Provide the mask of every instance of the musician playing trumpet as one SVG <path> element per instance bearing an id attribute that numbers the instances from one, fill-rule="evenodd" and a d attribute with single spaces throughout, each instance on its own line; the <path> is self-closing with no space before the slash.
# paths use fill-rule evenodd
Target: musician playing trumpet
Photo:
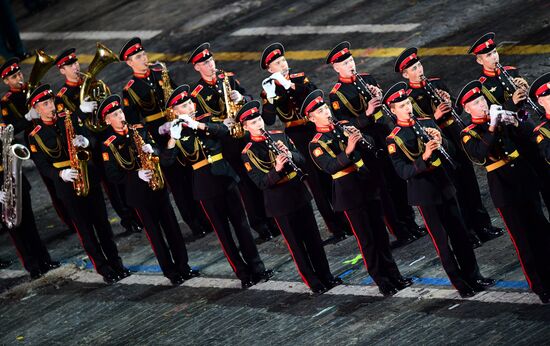
<path id="1" fill-rule="evenodd" d="M 74 150 L 87 150 L 90 145 L 85 127 L 78 126 L 78 117 L 68 111 L 59 113 L 55 110 L 54 96 L 48 83 L 40 86 L 33 91 L 29 100 L 29 107 L 33 108 L 41 118 L 36 120 L 36 126 L 29 135 L 29 144 L 32 158 L 39 171 L 54 182 L 55 192 L 67 208 L 75 229 L 81 241 L 83 247 L 97 272 L 103 276 L 105 282 L 113 283 L 131 274 L 123 265 L 113 238 L 113 233 L 107 215 L 104 197 L 93 165 L 88 161 L 82 162 L 88 173 L 87 175 L 71 166 L 70 153 Z M 89 190 L 87 195 L 78 196 L 75 190 L 74 182 L 81 178 L 89 183 Z M 71 117 L 75 135 L 71 140 L 67 139 L 66 117 Z"/>

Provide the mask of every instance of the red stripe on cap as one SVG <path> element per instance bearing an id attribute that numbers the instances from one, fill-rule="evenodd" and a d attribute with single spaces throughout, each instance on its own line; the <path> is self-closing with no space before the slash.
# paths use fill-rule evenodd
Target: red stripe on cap
<path id="1" fill-rule="evenodd" d="M 489 47 L 490 45 L 494 44 L 494 41 L 491 39 L 490 39 L 479 45 L 474 48 L 473 53 L 476 54 L 482 50 Z"/>
<path id="2" fill-rule="evenodd" d="M 34 106 L 39 99 L 49 94 L 52 94 L 51 90 L 45 90 L 34 97 L 31 101 L 31 107 Z"/>
<path id="3" fill-rule="evenodd" d="M 402 71 L 404 70 L 404 66 L 410 61 L 417 58 L 417 54 L 415 52 L 407 57 L 401 62 L 399 66 L 399 70 Z"/>
<path id="4" fill-rule="evenodd" d="M 281 55 L 281 51 L 279 49 L 275 49 L 277 50 L 274 50 L 268 54 L 265 60 L 265 65 L 268 65 L 271 61 L 272 58 L 277 54 Z"/>
<path id="5" fill-rule="evenodd" d="M 258 108 L 254 107 L 244 112 L 243 113 L 238 120 L 242 122 L 246 117 L 254 113 L 258 113 L 259 112 Z"/>
<path id="6" fill-rule="evenodd" d="M 538 97 L 550 89 L 550 82 L 544 84 L 537 89 L 535 93 L 535 96 Z"/>
<path id="7" fill-rule="evenodd" d="M 323 98 L 320 96 L 319 96 L 314 99 L 306 106 L 305 111 L 305 115 L 308 116 L 311 109 L 316 105 L 323 102 Z"/>
<path id="8" fill-rule="evenodd" d="M 134 53 L 137 50 L 142 47 L 140 43 L 137 43 L 133 45 L 126 50 L 123 56 L 123 60 L 126 60 L 130 54 Z"/>
<path id="9" fill-rule="evenodd" d="M 335 60 L 344 55 L 350 52 L 348 48 L 345 48 L 341 50 L 333 55 L 330 61 L 332 63 L 334 63 Z"/>
<path id="10" fill-rule="evenodd" d="M 203 51 L 197 54 L 193 57 L 191 61 L 193 64 L 195 63 L 202 58 L 209 54 L 209 50 L 208 49 L 204 49 Z"/>
<path id="11" fill-rule="evenodd" d="M 104 107 L 101 113 L 102 117 L 104 118 L 109 111 L 115 107 L 119 106 L 119 102 L 117 101 L 113 101 Z"/>
<path id="12" fill-rule="evenodd" d="M 67 56 L 63 58 L 57 63 L 57 67 L 59 68 L 63 66 L 63 64 L 67 62 L 68 60 L 72 59 L 76 59 L 76 55 L 73 53 L 72 53 Z"/>
<path id="13" fill-rule="evenodd" d="M 477 93 L 481 93 L 480 89 L 477 87 L 474 88 L 470 90 L 462 97 L 461 101 L 461 105 L 464 106 L 464 105 L 468 99 L 472 97 L 473 95 Z"/>
<path id="14" fill-rule="evenodd" d="M 188 93 L 185 91 L 176 96 L 170 101 L 169 106 L 171 106 L 175 104 L 178 101 L 184 98 L 185 97 L 187 97 Z"/>
<path id="15" fill-rule="evenodd" d="M 402 96 L 407 93 L 405 90 L 406 89 L 400 89 L 391 95 L 387 98 L 386 103 L 387 104 L 389 105 L 392 101 Z"/>
<path id="16" fill-rule="evenodd" d="M 17 63 L 13 63 L 13 64 L 5 68 L 2 72 L 1 77 L 4 78 L 8 75 L 8 73 L 19 67 Z"/>

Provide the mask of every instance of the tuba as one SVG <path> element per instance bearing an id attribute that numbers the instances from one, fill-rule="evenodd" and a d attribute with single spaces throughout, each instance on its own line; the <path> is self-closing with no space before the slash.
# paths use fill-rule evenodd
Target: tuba
<path id="1" fill-rule="evenodd" d="M 153 171 L 153 175 L 151 179 L 148 184 L 153 191 L 160 190 L 164 188 L 164 178 L 161 170 L 158 156 L 155 156 L 149 153 L 144 152 L 142 148 L 145 144 L 145 142 L 135 127 L 129 127 L 132 131 L 132 137 L 134 141 L 136 149 L 140 164 L 140 169 L 149 170 Z"/>
<path id="2" fill-rule="evenodd" d="M 65 108 L 65 122 L 66 134 L 70 163 L 70 167 L 78 171 L 78 175 L 73 183 L 73 187 L 77 196 L 86 197 L 89 192 L 89 181 L 87 164 L 90 158 L 90 153 L 86 150 L 75 147 L 72 142 L 76 136 L 73 125 L 70 111 Z"/>
<path id="3" fill-rule="evenodd" d="M 28 80 L 27 101 L 30 97 L 30 95 L 34 89 L 40 85 L 41 80 L 47 72 L 54 64 L 55 59 L 47 54 L 41 49 L 36 49 L 36 58 Z"/>
<path id="4" fill-rule="evenodd" d="M 238 111 L 242 108 L 242 105 L 237 104 L 231 100 L 230 95 L 232 90 L 230 85 L 229 78 L 226 73 L 222 70 L 218 70 L 218 72 L 224 75 L 223 81 L 222 81 L 224 97 L 224 101 L 226 112 L 225 118 L 233 119 L 234 123 L 229 129 L 230 135 L 235 138 L 242 138 L 244 135 L 244 130 L 241 123 L 238 121 L 237 116 Z"/>
<path id="5" fill-rule="evenodd" d="M 98 42 L 95 55 L 91 63 L 89 64 L 87 72 L 81 73 L 83 82 L 80 91 L 80 101 L 81 103 L 87 98 L 92 101 L 97 101 L 99 103 L 111 94 L 109 87 L 101 80 L 96 80 L 96 75 L 108 65 L 111 63 L 119 61 L 119 59 L 109 48 Z M 94 131 L 98 132 L 104 130 L 106 126 L 95 111 L 94 111 L 91 118 L 87 120 L 89 127 Z"/>
<path id="6" fill-rule="evenodd" d="M 4 171 L 4 179 L 2 189 L 5 193 L 5 202 L 2 206 L 2 221 L 10 230 L 20 225 L 22 218 L 22 161 L 30 159 L 30 152 L 26 147 L 20 144 L 12 144 L 14 128 L 11 124 L 6 127 L 0 127 L 0 140 L 2 144 L 2 160 Z"/>

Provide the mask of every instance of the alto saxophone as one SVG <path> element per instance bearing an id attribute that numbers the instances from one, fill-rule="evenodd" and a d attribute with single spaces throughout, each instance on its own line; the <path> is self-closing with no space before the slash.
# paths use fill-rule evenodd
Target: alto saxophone
<path id="1" fill-rule="evenodd" d="M 169 72 L 165 63 L 158 61 L 157 62 L 148 64 L 149 66 L 156 65 L 160 65 L 162 70 L 161 73 L 162 84 L 161 86 L 163 93 L 164 102 L 161 106 L 161 109 L 164 109 L 164 105 L 171 95 L 173 91 L 169 75 Z M 174 113 L 171 108 L 169 108 L 164 110 L 165 116 L 166 121 L 172 121 L 176 119 L 176 115 Z"/>
<path id="2" fill-rule="evenodd" d="M 65 123 L 67 142 L 70 163 L 70 167 L 78 171 L 78 174 L 76 178 L 73 182 L 73 187 L 77 196 L 86 197 L 89 192 L 89 184 L 88 169 L 87 165 L 90 158 L 90 153 L 86 150 L 78 148 L 72 144 L 73 140 L 76 136 L 71 117 L 71 112 L 67 109 L 65 109 Z"/>
<path id="3" fill-rule="evenodd" d="M 136 149 L 140 164 L 140 169 L 146 170 L 150 170 L 154 173 L 148 184 L 153 191 L 160 190 L 164 188 L 164 180 L 160 166 L 159 160 L 158 156 L 154 156 L 153 154 L 144 152 L 142 148 L 146 143 L 140 135 L 135 127 L 129 127 L 132 131 L 132 137 L 135 143 Z"/>
<path id="4" fill-rule="evenodd" d="M 224 75 L 222 83 L 223 87 L 224 100 L 226 113 L 226 118 L 233 119 L 234 123 L 229 129 L 231 136 L 235 138 L 242 138 L 244 135 L 244 130 L 241 123 L 238 121 L 237 116 L 238 111 L 243 107 L 231 100 L 230 95 L 232 90 L 229 79 L 226 72 L 222 70 L 218 70 L 218 72 Z"/>
<path id="5" fill-rule="evenodd" d="M 22 161 L 30 159 L 30 152 L 26 147 L 20 144 L 12 144 L 13 138 L 13 133 L 14 129 L 11 124 L 6 127 L 0 127 L 0 138 L 2 145 L 2 160 L 4 171 L 4 182 L 1 190 L 5 192 L 5 202 L 2 206 L 2 220 L 9 230 L 19 226 L 22 220 L 22 168 L 21 170 Z"/>

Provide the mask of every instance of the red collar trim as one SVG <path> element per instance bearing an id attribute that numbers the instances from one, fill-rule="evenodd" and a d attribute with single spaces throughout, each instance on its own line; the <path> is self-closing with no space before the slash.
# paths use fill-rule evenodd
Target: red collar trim
<path id="1" fill-rule="evenodd" d="M 498 69 L 492 71 L 484 68 L 483 70 L 483 74 L 489 77 L 493 77 L 498 75 L 500 74 L 500 70 Z"/>
<path id="2" fill-rule="evenodd" d="M 255 142 L 262 142 L 266 140 L 266 137 L 262 135 L 258 136 L 251 136 L 251 140 Z"/>
<path id="3" fill-rule="evenodd" d="M 407 120 L 407 121 L 397 119 L 397 125 L 403 127 L 410 127 L 414 125 L 415 123 L 416 122 L 412 119 Z"/>
<path id="4" fill-rule="evenodd" d="M 413 82 L 409 82 L 409 86 L 414 89 L 417 89 L 422 88 L 426 86 L 426 82 L 424 81 L 422 81 L 418 83 Z"/>
<path id="5" fill-rule="evenodd" d="M 332 125 L 326 126 L 320 126 L 322 127 L 316 126 L 316 131 L 320 133 L 326 133 L 330 132 L 334 130 L 334 125 L 330 124 Z"/>
<path id="6" fill-rule="evenodd" d="M 472 123 L 477 124 L 484 124 L 489 120 L 487 116 L 483 116 L 485 117 L 471 117 Z"/>
<path id="7" fill-rule="evenodd" d="M 8 89 L 11 91 L 9 92 L 16 93 L 22 92 L 24 85 L 23 86 L 23 87 L 19 89 L 12 88 Z"/>
<path id="8" fill-rule="evenodd" d="M 550 120 L 550 114 L 548 113 L 546 113 L 545 117 L 546 115 L 546 119 Z"/>
<path id="9" fill-rule="evenodd" d="M 352 77 L 348 78 L 343 77 L 339 77 L 339 81 L 343 83 L 348 84 L 355 82 L 356 78 L 356 77 L 354 74 Z"/>
<path id="10" fill-rule="evenodd" d="M 209 85 L 216 85 L 217 80 L 217 76 L 215 76 L 213 80 L 208 80 L 203 78 L 203 79 L 205 82 L 206 83 Z"/>
<path id="11" fill-rule="evenodd" d="M 58 119 L 56 115 L 55 117 L 54 115 L 53 120 L 49 121 L 42 120 L 43 124 L 47 125 L 51 126 L 49 125 L 53 125 L 57 122 L 57 118 Z"/>
<path id="12" fill-rule="evenodd" d="M 79 86 L 83 84 L 83 82 L 84 81 L 80 80 L 77 82 L 72 82 L 68 80 L 65 80 L 65 84 L 70 87 L 75 87 Z"/>
<path id="13" fill-rule="evenodd" d="M 126 127 L 123 131 L 119 131 L 115 130 L 113 131 L 119 135 L 124 136 L 128 133 L 128 128 Z"/>
<path id="14" fill-rule="evenodd" d="M 133 76 L 134 75 L 137 78 L 141 78 L 141 79 L 149 77 L 151 73 L 151 71 L 149 68 L 146 73 L 142 74 L 134 72 Z"/>

